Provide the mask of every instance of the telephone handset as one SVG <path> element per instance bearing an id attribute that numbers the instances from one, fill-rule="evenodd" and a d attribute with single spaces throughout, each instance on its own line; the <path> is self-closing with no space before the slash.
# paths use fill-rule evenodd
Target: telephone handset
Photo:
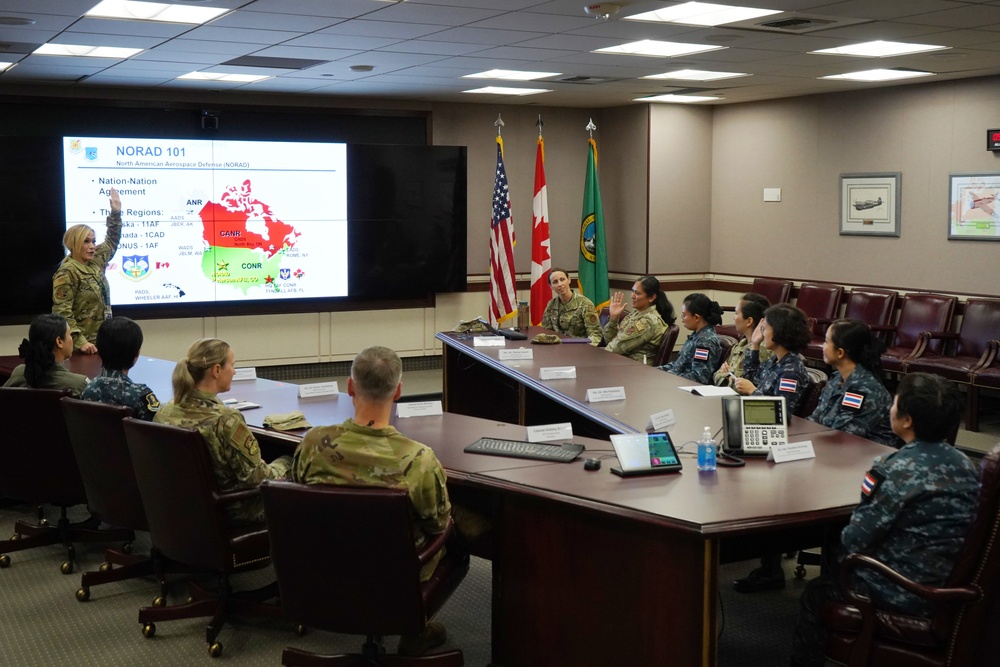
<path id="1" fill-rule="evenodd" d="M 787 445 L 788 437 L 786 403 L 784 397 L 758 396 L 725 396 L 723 400 L 723 431 L 724 435 L 723 448 L 727 453 L 747 455 L 767 455 L 773 445 Z"/>

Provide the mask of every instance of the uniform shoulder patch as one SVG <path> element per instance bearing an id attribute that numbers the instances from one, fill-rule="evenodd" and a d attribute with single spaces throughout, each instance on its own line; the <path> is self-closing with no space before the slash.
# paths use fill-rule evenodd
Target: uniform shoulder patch
<path id="1" fill-rule="evenodd" d="M 695 360 L 703 361 L 707 361 L 709 358 L 709 350 L 706 348 L 699 348 L 701 347 L 695 349 L 694 356 Z"/>
<path id="2" fill-rule="evenodd" d="M 145 401 L 147 409 L 151 412 L 159 412 L 161 405 L 158 399 L 155 394 L 150 390 L 145 396 Z"/>
<path id="3" fill-rule="evenodd" d="M 862 482 L 862 500 L 868 501 L 875 493 L 880 485 L 885 479 L 885 475 L 875 468 L 871 468 L 866 474 Z"/>
<path id="4" fill-rule="evenodd" d="M 255 438 L 245 423 L 240 423 L 237 427 L 233 435 L 233 443 L 239 452 L 248 458 L 252 459 L 256 459 L 260 457 L 258 444 Z"/>
<path id="5" fill-rule="evenodd" d="M 862 394 L 851 392 L 845 392 L 845 394 L 841 404 L 845 407 L 856 410 L 860 409 L 865 398 Z"/>
<path id="6" fill-rule="evenodd" d="M 797 380 L 793 378 L 780 377 L 778 389 L 783 392 L 795 393 L 797 390 Z"/>

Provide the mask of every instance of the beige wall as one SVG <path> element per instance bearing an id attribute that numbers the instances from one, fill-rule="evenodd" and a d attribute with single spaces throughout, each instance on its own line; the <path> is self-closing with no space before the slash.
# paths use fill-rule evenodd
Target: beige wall
<path id="1" fill-rule="evenodd" d="M 712 156 L 712 239 L 710 269 L 717 272 L 758 275 L 996 295 L 1000 292 L 1000 243 L 947 240 L 948 172 L 1000 171 L 1000 158 L 985 150 L 985 129 L 1000 125 L 1000 79 L 985 78 L 716 107 Z M 839 174 L 877 171 L 901 172 L 901 238 L 839 236 Z M 762 203 L 763 187 L 781 187 L 781 203 Z"/>

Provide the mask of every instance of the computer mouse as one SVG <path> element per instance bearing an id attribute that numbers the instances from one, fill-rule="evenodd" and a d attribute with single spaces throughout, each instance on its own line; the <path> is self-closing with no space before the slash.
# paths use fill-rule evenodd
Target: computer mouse
<path id="1" fill-rule="evenodd" d="M 600 470 L 601 465 L 601 460 L 596 458 L 587 458 L 584 462 L 584 469 L 590 471 Z"/>

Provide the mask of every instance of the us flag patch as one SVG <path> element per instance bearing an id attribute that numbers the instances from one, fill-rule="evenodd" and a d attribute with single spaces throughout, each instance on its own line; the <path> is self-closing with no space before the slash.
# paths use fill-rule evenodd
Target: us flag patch
<path id="1" fill-rule="evenodd" d="M 696 348 L 694 354 L 694 359 L 696 360 L 707 361 L 709 357 L 709 350 L 704 348 Z"/>
<path id="2" fill-rule="evenodd" d="M 860 409 L 864 400 L 864 396 L 860 394 L 850 392 L 846 392 L 841 404 L 845 407 L 856 409 Z"/>
<path id="3" fill-rule="evenodd" d="M 797 389 L 797 380 L 790 378 L 781 378 L 778 387 L 779 391 L 795 393 Z"/>

